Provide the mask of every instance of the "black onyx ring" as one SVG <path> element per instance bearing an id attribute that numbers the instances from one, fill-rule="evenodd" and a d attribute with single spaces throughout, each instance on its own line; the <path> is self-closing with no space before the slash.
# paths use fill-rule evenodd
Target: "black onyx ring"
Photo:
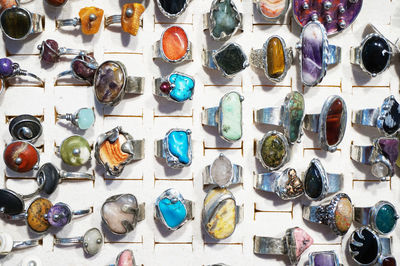
<path id="1" fill-rule="evenodd" d="M 331 250 L 332 251 L 323 251 L 313 252 L 309 254 L 309 261 L 308 265 L 311 266 L 328 266 L 326 265 L 333 266 L 342 266 L 344 265 L 339 262 L 339 259 L 335 251 Z"/>
<path id="2" fill-rule="evenodd" d="M 293 144 L 300 141 L 300 139 L 303 134 L 302 127 L 303 129 L 303 123 L 305 112 L 305 104 L 303 95 L 300 93 L 295 91 L 290 93 L 286 96 L 283 104 L 279 107 L 270 107 L 256 110 L 255 112 L 254 119 L 256 123 L 279 126 L 284 128 L 284 133 L 286 137 L 290 144 Z"/>
<path id="3" fill-rule="evenodd" d="M 96 254 L 100 251 L 102 247 L 104 242 L 104 238 L 103 235 L 99 229 L 95 228 L 92 228 L 85 232 L 86 233 L 82 236 L 69 238 L 63 238 L 55 237 L 53 241 L 54 245 L 72 245 L 81 244 L 85 253 L 90 256 L 94 256 Z"/>
<path id="4" fill-rule="evenodd" d="M 40 33 L 44 31 L 45 25 L 45 17 L 41 15 L 31 12 L 24 8 L 17 6 L 13 6 L 2 11 L 0 15 L 0 26 L 3 33 L 6 37 L 12 40 L 22 40 L 26 39 L 29 35 L 34 34 Z"/>
<path id="5" fill-rule="evenodd" d="M 203 186 L 210 185 L 215 185 L 222 188 L 232 185 L 240 184 L 244 181 L 242 175 L 243 169 L 240 165 L 232 164 L 231 162 L 225 155 L 221 153 L 213 162 L 212 164 L 205 167 L 202 174 L 203 178 Z"/>
<path id="6" fill-rule="evenodd" d="M 203 15 L 203 26 L 204 30 L 209 30 L 210 35 L 214 40 L 219 41 L 225 41 L 231 38 L 238 30 L 242 30 L 243 25 L 242 24 L 243 14 L 239 13 L 236 6 L 232 0 L 214 0 L 211 5 L 210 12 Z"/>
<path id="7" fill-rule="evenodd" d="M 367 146 L 359 146 L 352 143 L 350 149 L 350 155 L 351 159 L 357 162 L 362 164 L 371 165 L 371 172 L 375 177 L 379 178 L 383 181 L 390 177 L 394 175 L 394 169 L 395 165 L 398 165 L 398 158 L 399 150 L 398 152 L 399 139 L 392 137 L 382 137 L 374 140 L 373 145 Z"/>
<path id="8" fill-rule="evenodd" d="M 253 186 L 256 189 L 277 194 L 282 200 L 290 200 L 295 199 L 299 197 L 304 194 L 304 187 L 303 183 L 297 174 L 296 170 L 292 168 L 288 168 L 281 172 L 273 172 L 258 174 L 254 174 L 253 178 L 254 180 Z"/>
<path id="9" fill-rule="evenodd" d="M 0 254 L 1 256 L 5 256 L 12 252 L 14 250 L 19 249 L 23 249 L 31 247 L 34 247 L 42 244 L 42 239 L 36 239 L 20 241 L 15 241 L 11 235 L 5 232 L 1 232 L 0 235 Z"/>
<path id="10" fill-rule="evenodd" d="M 12 190 L 8 189 L 0 189 L 0 214 L 11 215 L 16 215 L 24 211 L 25 209 L 25 200 L 26 200 L 33 197 L 38 193 L 35 192 L 30 194 L 24 195 L 19 194 Z"/>
<path id="11" fill-rule="evenodd" d="M 221 71 L 224 77 L 229 78 L 233 78 L 237 74 L 249 66 L 248 58 L 244 52 L 239 44 L 233 43 L 228 43 L 221 47 L 217 50 L 203 50 L 202 57 L 203 66 L 208 68 L 217 70 Z"/>
<path id="12" fill-rule="evenodd" d="M 329 203 L 325 204 L 308 206 L 303 206 L 303 219 L 315 223 L 328 225 L 335 234 L 341 236 L 347 233 L 352 224 L 353 218 L 353 208 L 350 197 L 344 193 L 338 193 L 331 199 Z"/>
<path id="13" fill-rule="evenodd" d="M 337 150 L 337 146 L 341 143 L 345 133 L 347 120 L 347 108 L 344 100 L 342 97 L 335 95 L 328 97 L 324 103 L 320 114 L 309 114 L 305 115 L 304 122 L 304 129 L 313 132 L 318 133 L 318 141 L 321 149 L 329 152 L 333 152 Z"/>
<path id="14" fill-rule="evenodd" d="M 314 242 L 312 237 L 306 232 L 302 228 L 297 227 L 287 229 L 285 234 L 282 238 L 278 238 L 258 236 L 254 236 L 253 241 L 253 251 L 255 254 L 270 255 L 286 255 L 289 259 L 290 265 L 297 265 L 304 251 L 308 249 Z"/>
<path id="15" fill-rule="evenodd" d="M 161 13 L 165 16 L 170 19 L 175 19 L 182 15 L 186 9 L 191 0 L 175 0 L 171 2 L 172 1 L 164 0 L 157 0 L 157 5 Z"/>
<path id="16" fill-rule="evenodd" d="M 281 133 L 277 131 L 270 131 L 265 134 L 261 140 L 255 143 L 256 157 L 260 162 L 264 168 L 265 168 L 269 171 L 274 171 L 279 169 L 285 164 L 289 161 L 290 155 L 290 149 L 289 144 L 286 137 Z"/>
<path id="17" fill-rule="evenodd" d="M 21 140 L 29 141 L 29 142 L 33 143 L 41 136 L 42 132 L 42 127 L 41 123 L 38 118 L 28 114 L 25 114 L 14 117 L 9 124 L 9 131 L 11 135 L 14 139 Z"/>
<path id="18" fill-rule="evenodd" d="M 57 41 L 50 39 L 48 39 L 44 41 L 37 47 L 39 51 L 39 57 L 41 61 L 46 63 L 51 64 L 58 62 L 61 56 L 64 55 L 78 55 L 82 53 L 87 54 L 88 52 L 84 50 L 72 49 L 64 47 L 59 47 L 59 45 Z"/>
<path id="19" fill-rule="evenodd" d="M 391 136 L 395 135 L 398 131 L 400 127 L 400 117 L 399 104 L 393 95 L 385 98 L 381 106 L 376 108 L 365 109 L 354 111 L 352 113 L 352 124 L 362 125 L 363 126 L 374 127 L 378 128 L 379 132 L 387 136 Z"/>
<path id="20" fill-rule="evenodd" d="M 391 250 L 392 238 L 379 237 L 375 231 L 369 227 L 363 226 L 353 232 L 349 240 L 348 244 L 348 248 L 351 256 L 354 261 L 359 265 L 371 266 L 374 265 L 380 265 L 384 266 L 389 265 L 396 265 L 396 260 L 391 254 Z"/>
<path id="21" fill-rule="evenodd" d="M 174 72 L 169 75 L 164 77 L 155 79 L 154 84 L 153 94 L 157 96 L 163 97 L 171 101 L 175 102 L 180 103 L 184 102 L 188 100 L 192 100 L 193 94 L 194 94 L 195 82 L 194 78 L 186 74 L 178 72 Z"/>

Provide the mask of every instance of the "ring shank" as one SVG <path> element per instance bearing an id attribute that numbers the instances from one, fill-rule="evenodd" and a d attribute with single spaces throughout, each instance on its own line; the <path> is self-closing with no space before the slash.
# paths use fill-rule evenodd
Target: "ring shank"
<path id="1" fill-rule="evenodd" d="M 280 106 L 282 107 L 272 107 L 256 110 L 255 115 L 255 122 L 258 123 L 270 125 L 282 126 L 284 124 L 283 123 L 282 119 L 284 110 L 284 106 Z"/>
<path id="2" fill-rule="evenodd" d="M 306 130 L 317 133 L 319 132 L 319 122 L 320 114 L 308 114 L 304 116 L 303 128 Z"/>
<path id="3" fill-rule="evenodd" d="M 264 191 L 269 192 L 276 192 L 276 188 L 275 181 L 282 173 L 278 172 L 269 172 L 271 173 L 255 174 L 253 175 L 253 179 L 254 183 L 253 184 L 254 188 Z"/>
<path id="4" fill-rule="evenodd" d="M 380 111 L 380 108 L 376 108 L 374 109 L 365 109 L 361 110 L 353 111 L 352 116 L 352 123 L 355 124 L 364 125 L 362 126 L 376 127 L 377 123 L 377 119 L 379 115 Z"/>
<path id="5" fill-rule="evenodd" d="M 371 165 L 371 161 L 370 160 L 373 153 L 374 147 L 372 146 L 359 146 L 351 144 L 350 151 L 350 155 L 351 159 L 357 162 L 368 165 Z"/>
<path id="6" fill-rule="evenodd" d="M 218 121 L 217 119 L 219 111 L 219 107 L 211 107 L 213 108 L 208 108 L 203 111 L 202 114 L 201 118 L 203 126 L 204 125 L 218 127 Z"/>
<path id="7" fill-rule="evenodd" d="M 253 252 L 256 254 L 264 254 L 279 255 L 283 255 L 287 254 L 286 250 L 287 250 L 285 243 L 285 239 L 275 238 L 268 237 L 254 236 L 253 241 Z"/>

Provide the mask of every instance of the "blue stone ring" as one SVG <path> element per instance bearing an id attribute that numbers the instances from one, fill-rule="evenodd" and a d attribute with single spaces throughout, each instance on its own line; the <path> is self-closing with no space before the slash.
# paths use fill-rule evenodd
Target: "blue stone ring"
<path id="1" fill-rule="evenodd" d="M 340 266 L 344 265 L 340 263 L 337 254 L 332 250 L 330 251 L 321 251 L 313 252 L 309 254 L 309 261 L 308 265 L 311 266 L 328 266 L 326 265 L 333 266 Z"/>
<path id="2" fill-rule="evenodd" d="M 162 193 L 157 199 L 155 203 L 155 209 L 154 218 L 162 223 L 170 230 L 176 230 L 183 226 L 187 221 L 194 219 L 192 210 L 193 206 L 193 202 L 189 200 L 183 198 L 182 194 L 178 190 L 171 188 Z"/>
<path id="3" fill-rule="evenodd" d="M 70 113 L 62 114 L 56 114 L 57 120 L 65 120 L 70 121 L 72 125 L 82 130 L 86 130 L 93 126 L 93 125 L 95 121 L 95 114 L 93 109 L 91 108 L 81 108 L 74 113 L 74 114 Z"/>
<path id="4" fill-rule="evenodd" d="M 191 134 L 191 130 L 187 129 L 181 129 L 175 128 L 168 131 L 163 139 L 155 141 L 155 156 L 165 159 L 168 166 L 172 168 L 181 168 L 190 166 L 192 162 L 192 153 Z"/>
<path id="5" fill-rule="evenodd" d="M 174 72 L 169 75 L 165 77 L 154 79 L 154 87 L 153 94 L 157 96 L 164 97 L 169 100 L 180 103 L 188 100 L 192 100 L 194 92 L 195 82 L 194 78 L 188 75 L 178 72 Z"/>

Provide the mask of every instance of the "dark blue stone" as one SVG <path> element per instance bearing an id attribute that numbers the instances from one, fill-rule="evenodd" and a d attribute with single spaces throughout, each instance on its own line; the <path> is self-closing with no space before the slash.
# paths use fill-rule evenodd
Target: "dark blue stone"
<path id="1" fill-rule="evenodd" d="M 185 7 L 186 1 L 187 0 L 159 0 L 159 2 L 161 6 L 167 13 L 175 15 L 176 14 L 180 12 Z"/>
<path id="2" fill-rule="evenodd" d="M 309 197 L 314 199 L 319 198 L 322 192 L 323 185 L 322 181 L 322 177 L 320 172 L 316 166 L 315 163 L 311 163 L 311 164 L 307 171 L 305 175 L 304 186 L 305 184 L 305 192 Z"/>

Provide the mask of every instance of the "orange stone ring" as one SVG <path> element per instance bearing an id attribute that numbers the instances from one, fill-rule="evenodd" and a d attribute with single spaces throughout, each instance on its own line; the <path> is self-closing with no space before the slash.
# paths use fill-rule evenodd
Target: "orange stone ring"
<path id="1" fill-rule="evenodd" d="M 134 36 L 136 36 L 138 32 L 139 27 L 143 25 L 142 24 L 141 16 L 145 10 L 145 8 L 142 4 L 138 3 L 129 3 L 124 5 L 122 11 L 121 15 L 116 15 L 110 16 L 105 18 L 105 27 L 107 27 L 112 24 L 116 23 L 120 23 L 124 32 L 126 32 Z"/>
<path id="2" fill-rule="evenodd" d="M 157 41 L 153 47 L 154 54 L 153 58 L 160 58 L 166 62 L 173 63 L 178 63 L 187 60 L 192 60 L 192 43 L 188 39 L 187 35 L 183 28 L 176 26 L 171 26 L 164 31 L 159 41 Z"/>
<path id="3" fill-rule="evenodd" d="M 80 10 L 79 14 L 79 18 L 77 17 L 76 17 L 72 19 L 56 20 L 56 29 L 66 26 L 72 26 L 77 27 L 75 26 L 81 25 L 81 30 L 83 34 L 88 35 L 96 34 L 99 30 L 103 17 L 104 12 L 102 9 L 95 7 L 85 7 Z"/>

